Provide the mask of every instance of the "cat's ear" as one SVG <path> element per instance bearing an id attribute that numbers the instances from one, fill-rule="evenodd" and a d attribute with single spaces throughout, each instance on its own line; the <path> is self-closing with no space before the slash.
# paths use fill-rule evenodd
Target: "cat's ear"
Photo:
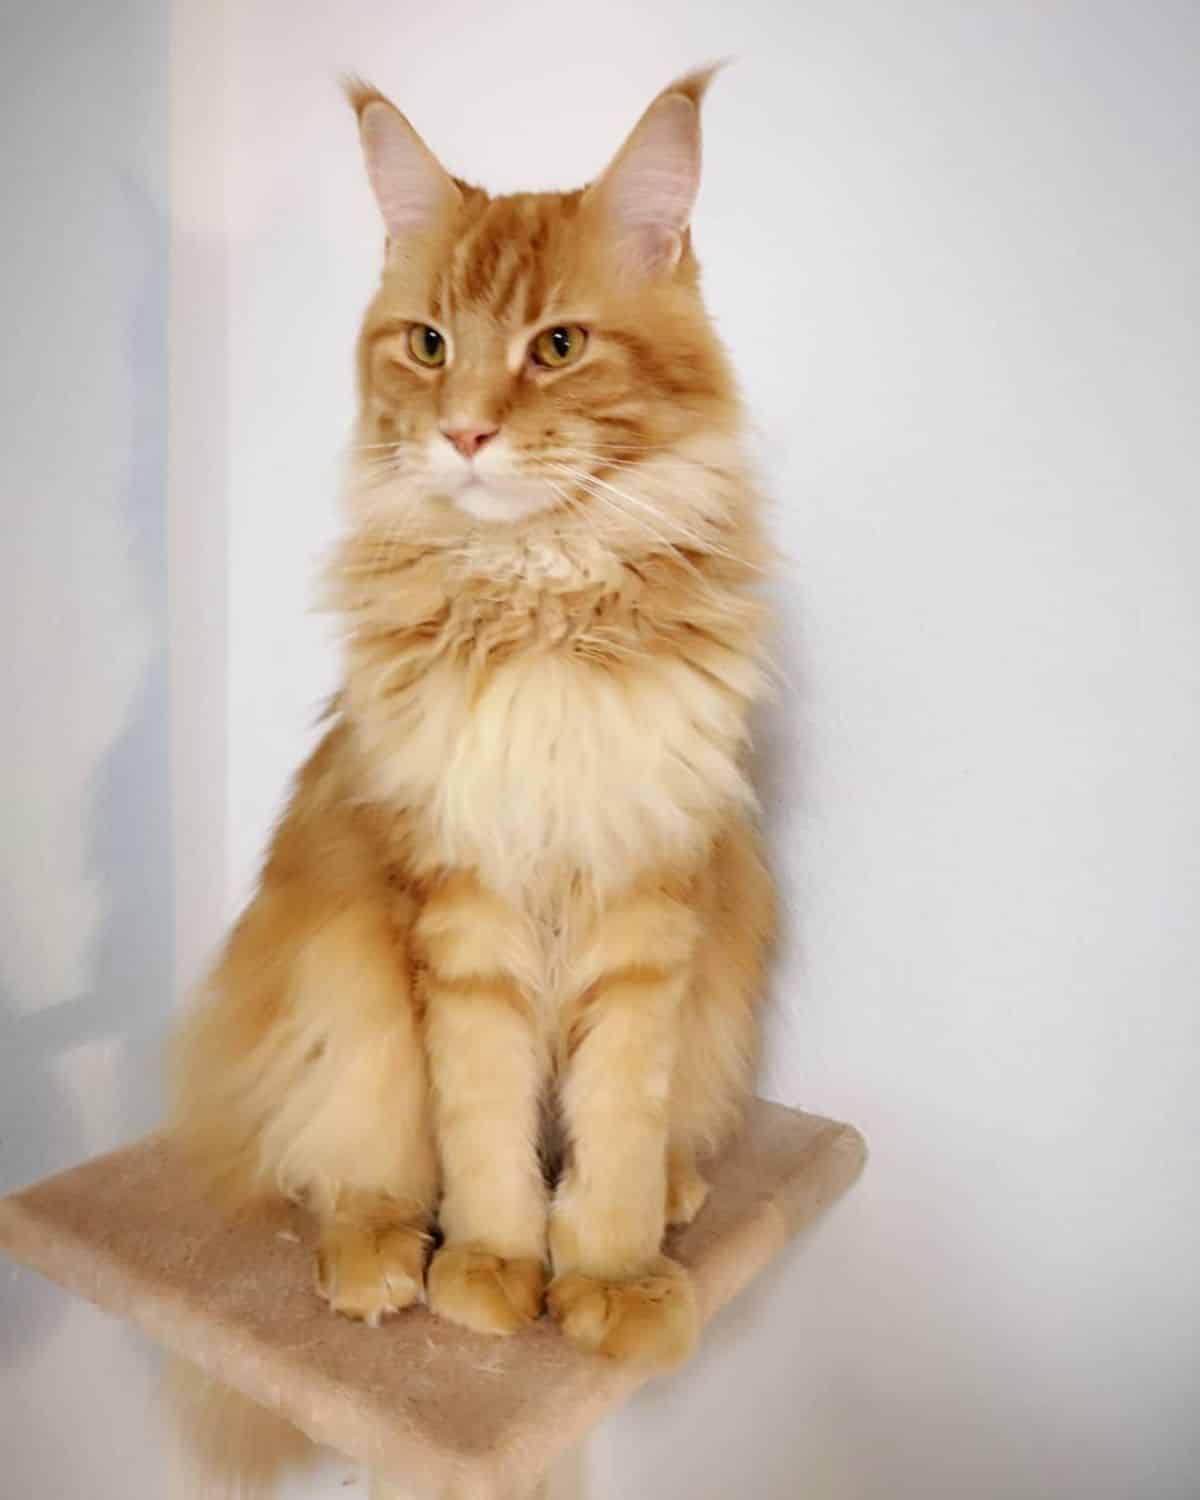
<path id="1" fill-rule="evenodd" d="M 454 182 L 405 117 L 388 99 L 360 80 L 352 78 L 345 81 L 345 91 L 356 112 L 368 176 L 390 239 L 396 242 L 427 232 L 461 203 L 461 195 Z"/>
<path id="2" fill-rule="evenodd" d="M 718 64 L 679 79 L 655 98 L 602 176 L 587 190 L 586 201 L 604 215 L 625 259 L 635 271 L 648 276 L 670 272 L 679 261 L 699 184 L 701 161 L 700 103 Z"/>

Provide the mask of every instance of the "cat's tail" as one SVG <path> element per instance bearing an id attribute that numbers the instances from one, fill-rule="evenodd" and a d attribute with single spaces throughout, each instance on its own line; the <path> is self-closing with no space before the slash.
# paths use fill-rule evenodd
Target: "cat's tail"
<path id="1" fill-rule="evenodd" d="M 166 1415 L 170 1450 L 168 1500 L 266 1500 L 274 1494 L 277 1481 L 286 1473 L 314 1466 L 322 1450 L 289 1421 L 214 1379 L 197 1366 L 175 1355 L 166 1355 L 162 1373 L 162 1397 Z"/>

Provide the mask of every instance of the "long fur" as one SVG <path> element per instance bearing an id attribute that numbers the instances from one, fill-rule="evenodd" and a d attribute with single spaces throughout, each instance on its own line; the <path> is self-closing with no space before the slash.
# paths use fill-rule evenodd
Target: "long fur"
<path id="1" fill-rule="evenodd" d="M 634 227 L 613 225 L 604 177 L 588 191 L 493 198 L 463 182 L 429 178 L 431 157 L 404 120 L 367 84 L 351 87 L 381 206 L 403 200 L 404 225 L 420 218 L 424 185 L 431 182 L 427 228 L 390 244 L 359 342 L 360 415 L 346 481 L 347 530 L 326 582 L 344 631 L 344 679 L 319 748 L 299 775 L 252 901 L 180 1034 L 174 1057 L 175 1129 L 230 1206 L 281 1195 L 307 1203 L 320 1223 L 317 1285 L 336 1310 L 373 1321 L 427 1295 L 437 1311 L 477 1329 L 509 1333 L 540 1311 L 550 1264 L 549 1308 L 570 1338 L 614 1357 L 668 1364 L 689 1348 L 697 1319 L 686 1274 L 660 1252 L 665 1225 L 696 1212 L 706 1191 L 695 1162 L 735 1128 L 754 1053 L 754 1013 L 773 916 L 746 767 L 748 709 L 763 690 L 757 581 L 764 562 L 733 379 L 703 307 L 689 234 L 670 219 L 693 165 L 683 164 L 660 204 L 629 199 L 674 170 L 662 146 L 685 153 L 707 74 L 668 89 L 616 157 L 612 173 L 638 168 L 620 197 Z M 466 413 L 497 431 L 496 516 L 457 503 L 440 476 L 455 459 L 437 430 Z M 589 344 L 577 367 L 548 373 L 521 363 L 523 345 L 542 327 L 585 325 Z M 406 341 L 413 322 L 445 329 L 455 355 L 440 371 L 414 364 Z M 435 1219 L 445 1243 L 425 1269 Z M 624 253 L 628 234 L 643 236 L 638 259 Z"/>

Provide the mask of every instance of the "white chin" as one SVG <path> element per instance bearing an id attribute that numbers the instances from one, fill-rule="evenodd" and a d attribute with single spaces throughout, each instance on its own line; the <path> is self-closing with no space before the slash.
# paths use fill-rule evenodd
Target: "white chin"
<path id="1" fill-rule="evenodd" d="M 453 497 L 453 502 L 459 510 L 477 520 L 500 522 L 515 522 L 546 508 L 550 502 L 548 497 L 532 488 L 514 493 L 499 492 L 478 480 L 467 485 Z"/>

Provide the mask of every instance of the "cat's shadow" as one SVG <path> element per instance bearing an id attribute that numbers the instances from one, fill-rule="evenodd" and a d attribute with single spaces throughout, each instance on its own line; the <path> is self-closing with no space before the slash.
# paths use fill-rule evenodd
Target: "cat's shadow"
<path id="1" fill-rule="evenodd" d="M 0 1097 L 0 1191 L 7 1191 L 151 1129 L 159 1114 L 158 1058 L 174 980 L 174 888 L 168 751 L 165 445 L 166 421 L 166 220 L 145 185 L 129 176 L 115 175 L 105 190 L 127 255 L 130 310 L 122 353 L 126 387 L 133 405 L 124 472 L 111 485 L 111 526 L 125 542 L 133 593 L 127 608 L 137 611 L 151 644 L 116 738 L 93 764 L 76 761 L 86 819 L 83 878 L 98 890 L 103 919 L 84 945 L 75 993 L 31 1012 L 28 997 L 0 992 L 0 1053 L 4 1058 L 4 1088 Z M 15 1271 L 0 1284 L 0 1368 L 11 1368 L 47 1342 L 70 1308 L 66 1296 L 32 1273 Z M 36 641 L 29 641 L 25 672 L 54 671 L 58 664 L 36 660 Z M 71 704 L 63 704 L 63 733 L 70 734 Z M 59 940 L 74 947 L 80 935 L 64 931 Z M 87 598 L 75 602 L 87 630 Z M 100 497 L 84 496 L 76 503 L 96 507 Z M 53 788 L 69 803 L 72 788 Z"/>

